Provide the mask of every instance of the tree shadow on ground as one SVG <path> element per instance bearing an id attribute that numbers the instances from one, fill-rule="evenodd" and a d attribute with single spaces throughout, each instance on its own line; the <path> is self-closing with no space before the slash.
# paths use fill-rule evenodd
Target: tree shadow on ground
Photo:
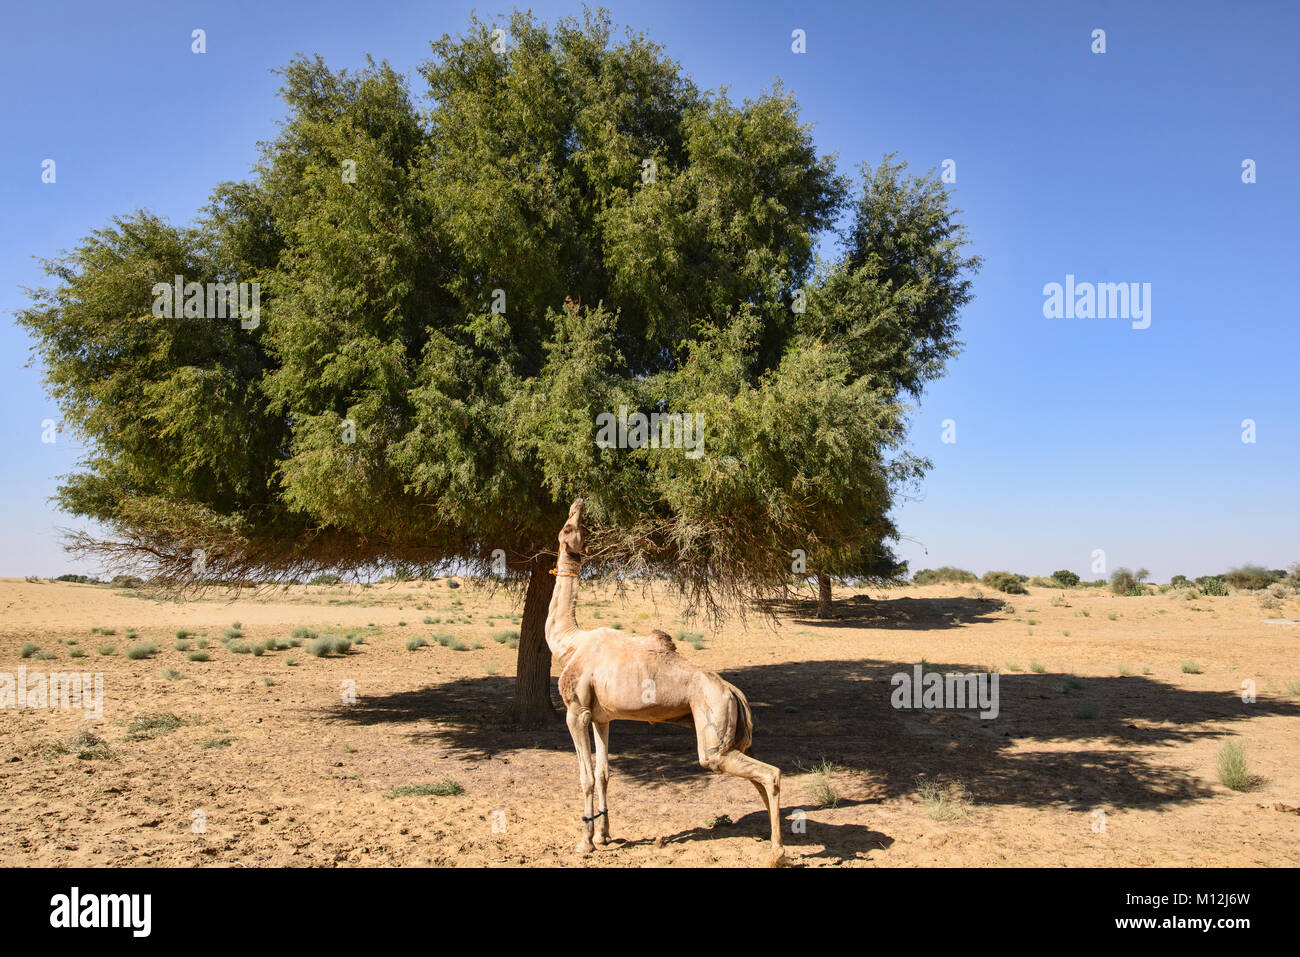
<path id="1" fill-rule="evenodd" d="M 983 623 L 1001 620 L 992 616 L 1000 612 L 1004 602 L 1002 598 L 947 597 L 929 598 L 901 597 L 876 600 L 864 595 L 856 595 L 834 601 L 832 619 L 816 618 L 817 601 L 813 600 L 793 599 L 773 600 L 758 603 L 764 611 L 796 625 L 823 628 L 867 628 L 891 630 L 897 629 L 918 631 L 956 627 L 962 624 Z"/>
<path id="2" fill-rule="evenodd" d="M 912 672 L 913 663 L 862 659 L 811 661 L 749 666 L 721 673 L 746 693 L 755 714 L 754 755 L 793 775 L 826 759 L 860 776 L 861 787 L 876 801 L 917 792 L 919 778 L 960 780 L 977 803 L 1031 807 L 1065 804 L 1079 809 L 1103 803 L 1127 806 L 1171 805 L 1205 798 L 1215 793 L 1205 781 L 1214 769 L 1206 768 L 1199 779 L 1162 758 L 1161 750 L 1180 743 L 1232 734 L 1252 717 L 1300 716 L 1300 701 L 1260 696 L 1254 704 L 1243 703 L 1238 692 L 1184 690 L 1145 676 L 1076 678 L 1063 674 L 1006 674 L 999 676 L 999 716 L 984 721 L 973 711 L 901 710 L 891 706 L 892 675 Z M 572 755 L 572 741 L 562 723 L 537 731 L 515 729 L 504 719 L 512 699 L 513 679 L 496 676 L 460 679 L 419 690 L 362 698 L 354 705 L 330 708 L 332 719 L 355 724 L 418 725 L 409 732 L 414 741 L 442 745 L 467 762 L 534 748 Z M 646 784 L 680 781 L 706 774 L 697 763 L 693 731 L 681 727 L 620 721 L 611 730 L 611 770 Z M 970 674 L 981 669 L 968 664 L 929 663 L 927 670 Z"/>

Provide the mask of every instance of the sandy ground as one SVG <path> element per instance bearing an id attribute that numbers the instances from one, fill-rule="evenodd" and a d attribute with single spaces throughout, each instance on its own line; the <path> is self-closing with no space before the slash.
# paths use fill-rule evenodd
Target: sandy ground
<path id="1" fill-rule="evenodd" d="M 394 865 L 583 866 L 756 865 L 765 859 L 766 816 L 748 783 L 701 770 L 689 729 L 622 722 L 612 726 L 611 844 L 586 858 L 572 855 L 581 809 L 572 743 L 562 725 L 538 733 L 511 729 L 503 718 L 511 696 L 516 654 L 491 636 L 518 627 L 513 596 L 444 581 L 368 587 L 297 587 L 252 598 L 167 602 L 100 586 L 0 580 L 0 672 L 102 671 L 105 703 L 97 721 L 70 709 L 10 708 L 0 712 L 0 865 Z M 1122 599 L 1089 589 L 984 598 L 970 585 L 836 594 L 837 619 L 818 622 L 807 605 L 785 606 L 779 625 L 706 631 L 703 651 L 681 643 L 681 653 L 721 673 L 747 693 L 756 715 L 755 756 L 781 767 L 789 858 L 800 866 L 1161 865 L 1300 865 L 1300 624 L 1265 624 L 1263 618 L 1300 618 L 1300 599 L 1268 613 L 1249 595 L 1188 601 L 1174 595 Z M 985 721 L 972 712 L 894 709 L 890 677 L 923 662 L 928 670 L 999 672 L 1000 714 Z M 579 616 L 584 626 L 619 623 L 631 631 L 683 628 L 675 603 L 664 596 L 618 595 L 584 583 Z M 238 620 L 249 642 L 288 637 L 295 626 L 360 633 L 366 639 L 345 657 L 312 658 L 301 648 L 237 655 L 222 645 L 222 631 Z M 1257 783 L 1245 792 L 1219 782 L 1215 755 L 1226 741 L 1244 743 Z M 111 756 L 92 760 L 53 747 L 88 728 L 107 742 Z M 174 647 L 178 628 L 207 634 L 211 661 L 194 663 Z M 407 639 L 447 631 L 480 649 L 405 648 Z M 464 788 L 457 796 L 391 796 L 394 788 L 448 780 Z M 131 736 L 131 721 L 163 712 L 181 723 L 152 737 Z M 127 660 L 128 627 L 160 648 L 152 659 Z M 961 798 L 947 815 L 930 783 Z M 20 658 L 26 641 L 58 656 Z M 1255 682 L 1256 701 L 1242 702 L 1246 680 Z"/>

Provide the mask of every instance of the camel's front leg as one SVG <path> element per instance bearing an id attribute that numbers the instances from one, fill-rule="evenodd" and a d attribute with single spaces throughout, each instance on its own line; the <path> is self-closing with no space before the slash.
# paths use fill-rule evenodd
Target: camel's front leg
<path id="1" fill-rule="evenodd" d="M 595 794 L 596 800 L 595 843 L 606 846 L 610 841 L 610 831 L 607 794 L 609 771 L 608 759 L 609 753 L 609 721 L 593 723 L 593 729 L 595 733 Z"/>
<path id="2" fill-rule="evenodd" d="M 588 728 L 591 722 L 591 714 L 587 708 L 573 707 L 567 711 L 566 721 L 573 739 L 578 758 L 580 781 L 583 793 L 584 805 L 583 821 L 584 825 L 583 839 L 573 848 L 574 852 L 584 854 L 594 851 L 594 845 L 592 841 L 594 816 L 593 797 L 595 776 L 593 772 L 591 746 Z"/>

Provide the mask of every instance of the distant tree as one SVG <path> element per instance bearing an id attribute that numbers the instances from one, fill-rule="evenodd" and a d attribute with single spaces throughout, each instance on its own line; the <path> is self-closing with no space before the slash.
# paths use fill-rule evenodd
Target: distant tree
<path id="1" fill-rule="evenodd" d="M 1080 581 L 1080 576 L 1068 570 L 1059 570 L 1052 573 L 1050 577 L 1058 582 L 1065 587 L 1070 588 L 1076 587 Z"/>

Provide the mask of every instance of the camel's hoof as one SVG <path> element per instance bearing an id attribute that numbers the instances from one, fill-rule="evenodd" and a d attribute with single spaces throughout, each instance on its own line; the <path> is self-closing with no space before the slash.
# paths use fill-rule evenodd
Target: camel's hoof
<path id="1" fill-rule="evenodd" d="M 613 840 L 611 836 L 607 834 L 596 836 L 595 841 L 596 844 L 604 846 L 609 845 Z"/>
<path id="2" fill-rule="evenodd" d="M 583 855 L 592 853 L 595 849 L 593 844 L 584 840 L 575 845 L 572 849 L 573 853 Z"/>
<path id="3" fill-rule="evenodd" d="M 662 848 L 664 845 L 664 839 L 662 835 L 656 836 L 653 842 L 653 846 L 656 848 Z"/>
<path id="4" fill-rule="evenodd" d="M 785 866 L 788 862 L 783 848 L 777 848 L 772 850 L 764 862 L 764 866 L 771 868 L 777 868 Z"/>

